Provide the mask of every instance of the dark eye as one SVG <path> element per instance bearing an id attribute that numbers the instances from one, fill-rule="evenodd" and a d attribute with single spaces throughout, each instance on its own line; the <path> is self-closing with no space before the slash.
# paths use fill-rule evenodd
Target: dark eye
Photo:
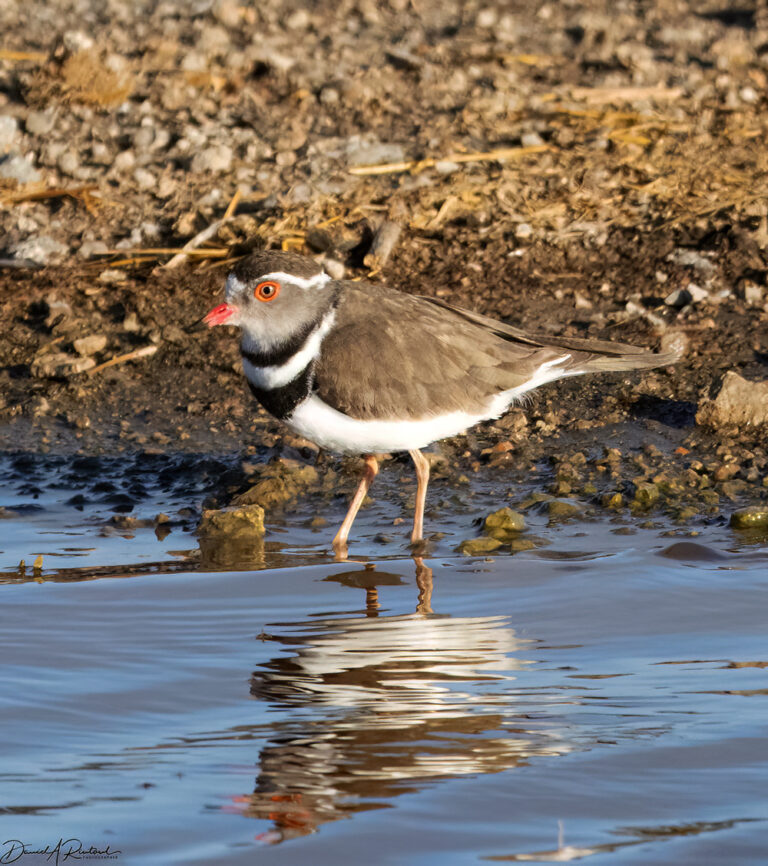
<path id="1" fill-rule="evenodd" d="M 280 290 L 280 284 L 274 281 L 264 281 L 266 282 L 259 283 L 254 290 L 254 297 L 259 300 L 265 302 L 273 300 L 276 298 Z"/>

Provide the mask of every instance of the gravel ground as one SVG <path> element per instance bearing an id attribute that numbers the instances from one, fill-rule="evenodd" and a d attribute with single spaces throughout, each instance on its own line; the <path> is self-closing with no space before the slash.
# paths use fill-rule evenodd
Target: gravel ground
<path id="1" fill-rule="evenodd" d="M 528 329 L 616 339 L 651 346 L 684 340 L 688 353 L 676 368 L 628 376 L 604 376 L 547 387 L 502 422 L 444 447 L 455 461 L 525 473 L 551 453 L 556 464 L 585 449 L 591 461 L 604 459 L 603 446 L 618 446 L 627 460 L 656 447 L 680 477 L 691 472 L 764 500 L 768 463 L 759 422 L 767 420 L 760 390 L 744 386 L 733 407 L 714 412 L 711 400 L 729 370 L 751 381 L 768 379 L 768 156 L 765 150 L 768 18 L 758 6 L 692 2 L 407 2 L 272 3 L 8 0 L 0 7 L 0 358 L 0 445 L 1 449 L 107 451 L 127 449 L 220 451 L 290 449 L 312 460 L 312 448 L 289 437 L 254 407 L 242 384 L 232 333 L 199 332 L 192 326 L 219 296 L 228 260 L 256 247 L 280 247 L 323 256 L 350 277 L 370 277 L 407 291 L 441 296 Z M 226 215 L 196 257 L 176 268 L 166 268 L 171 253 Z M 394 223 L 401 231 L 391 256 L 377 256 L 375 242 Z M 141 357 L 101 369 L 103 363 L 138 349 Z"/>

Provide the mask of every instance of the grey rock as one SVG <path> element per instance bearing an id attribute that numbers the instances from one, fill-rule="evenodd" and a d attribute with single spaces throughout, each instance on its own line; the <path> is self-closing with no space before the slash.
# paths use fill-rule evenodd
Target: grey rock
<path id="1" fill-rule="evenodd" d="M 403 162 L 406 158 L 404 146 L 394 143 L 372 142 L 363 142 L 358 137 L 354 137 L 347 142 L 347 161 L 350 166 L 396 162 Z"/>
<path id="2" fill-rule="evenodd" d="M 435 169 L 439 174 L 446 175 L 456 172 L 461 168 L 460 164 L 449 160 L 440 160 L 434 164 Z"/>
<path id="3" fill-rule="evenodd" d="M 140 190 L 148 191 L 153 189 L 156 185 L 156 179 L 154 174 L 147 169 L 139 167 L 134 172 L 134 178 Z"/>
<path id="4" fill-rule="evenodd" d="M 687 285 L 687 290 L 690 294 L 693 302 L 696 303 L 703 301 L 709 298 L 709 291 L 692 282 Z"/>
<path id="5" fill-rule="evenodd" d="M 755 306 L 761 305 L 763 300 L 763 288 L 758 284 L 751 282 L 746 282 L 743 287 L 743 294 L 744 300 L 748 305 Z"/>
<path id="6" fill-rule="evenodd" d="M 141 327 L 136 313 L 129 313 L 124 319 L 122 325 L 124 331 L 134 333 L 140 331 Z"/>
<path id="7" fill-rule="evenodd" d="M 533 131 L 522 134 L 521 139 L 521 145 L 524 147 L 532 147 L 544 145 L 545 142 L 538 132 Z"/>
<path id="8" fill-rule="evenodd" d="M 31 111 L 28 115 L 26 121 L 26 129 L 29 134 L 36 135 L 46 135 L 52 131 L 54 127 L 56 119 L 56 113 L 55 109 L 47 109 L 43 111 Z"/>
<path id="9" fill-rule="evenodd" d="M 521 223 L 516 226 L 515 231 L 515 236 L 518 238 L 525 239 L 531 237 L 533 234 L 533 229 L 531 225 L 526 223 Z"/>
<path id="10" fill-rule="evenodd" d="M 6 153 L 12 149 L 17 142 L 18 136 L 18 123 L 16 119 L 7 115 L 0 115 L 0 153 Z"/>
<path id="11" fill-rule="evenodd" d="M 107 337 L 102 334 L 92 334 L 73 341 L 73 346 L 76 352 L 81 356 L 88 357 L 103 351 L 107 344 Z"/>
<path id="12" fill-rule="evenodd" d="M 136 163 L 136 157 L 132 150 L 125 150 L 118 154 L 115 158 L 112 164 L 114 171 L 122 173 L 132 170 Z"/>
<path id="13" fill-rule="evenodd" d="M 728 371 L 725 375 L 719 392 L 713 400 L 703 400 L 696 417 L 697 423 L 716 427 L 733 425 L 741 427 L 764 425 L 768 424 L 768 380 L 759 382 L 746 380 L 734 371 Z"/>
<path id="14" fill-rule="evenodd" d="M 217 145 L 206 148 L 195 155 L 192 160 L 191 167 L 192 172 L 197 173 L 220 173 L 228 171 L 231 167 L 233 158 L 233 154 L 231 148 L 226 145 Z"/>
<path id="15" fill-rule="evenodd" d="M 119 269 L 106 269 L 100 273 L 98 278 L 99 282 L 108 285 L 115 285 L 124 282 L 127 278 L 126 272 Z"/>
<path id="16" fill-rule="evenodd" d="M 87 371 L 95 366 L 95 359 L 87 357 L 79 357 L 65 353 L 54 353 L 36 358 L 32 363 L 31 368 L 32 375 L 39 378 L 54 377 L 66 377 Z"/>
<path id="17" fill-rule="evenodd" d="M 42 265 L 54 263 L 62 261 L 70 251 L 68 246 L 47 235 L 31 237 L 15 245 L 11 250 L 16 258 L 29 260 Z"/>
<path id="18" fill-rule="evenodd" d="M 62 39 L 65 48 L 70 54 L 74 54 L 92 49 L 94 45 L 94 40 L 83 31 L 69 30 L 64 33 Z"/>
<path id="19" fill-rule="evenodd" d="M 41 173 L 34 167 L 29 159 L 17 153 L 13 152 L 4 157 L 0 157 L 0 177 L 3 178 L 16 180 L 22 184 L 38 182 L 41 180 Z"/>
<path id="20" fill-rule="evenodd" d="M 690 267 L 705 273 L 711 273 L 715 267 L 711 260 L 696 250 L 683 248 L 678 248 L 667 256 L 667 260 L 680 266 Z"/>
<path id="21" fill-rule="evenodd" d="M 73 150 L 69 149 L 62 153 L 57 162 L 58 167 L 65 175 L 74 176 L 80 166 L 80 161 L 77 153 Z"/>
<path id="22" fill-rule="evenodd" d="M 107 245 L 103 241 L 97 240 L 90 240 L 82 243 L 77 252 L 78 256 L 84 259 L 89 259 L 96 256 L 106 254 L 108 249 Z"/>
<path id="23" fill-rule="evenodd" d="M 669 294 L 665 299 L 664 303 L 668 306 L 679 309 L 689 305 L 692 301 L 691 293 L 686 289 L 678 289 Z"/>
<path id="24" fill-rule="evenodd" d="M 101 142 L 95 142 L 91 148 L 91 162 L 101 165 L 111 165 L 113 161 L 113 153 L 108 146 Z"/>

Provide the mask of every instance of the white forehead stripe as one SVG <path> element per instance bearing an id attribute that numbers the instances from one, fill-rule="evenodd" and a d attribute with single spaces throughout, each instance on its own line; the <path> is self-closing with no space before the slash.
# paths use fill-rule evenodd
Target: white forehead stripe
<path id="1" fill-rule="evenodd" d="M 273 280 L 279 282 L 289 282 L 304 289 L 309 289 L 320 288 L 332 279 L 326 273 L 321 273 L 308 278 L 304 278 L 291 274 L 283 272 L 273 272 L 261 276 L 259 281 L 266 281 Z"/>
<path id="2" fill-rule="evenodd" d="M 259 282 L 272 281 L 281 282 L 289 282 L 303 289 L 311 289 L 320 288 L 330 281 L 329 275 L 322 273 L 313 276 L 309 278 L 304 278 L 284 272 L 273 272 L 259 276 Z M 233 274 L 229 274 L 226 281 L 225 297 L 227 301 L 231 301 L 235 295 L 241 292 L 245 289 L 245 284 Z"/>

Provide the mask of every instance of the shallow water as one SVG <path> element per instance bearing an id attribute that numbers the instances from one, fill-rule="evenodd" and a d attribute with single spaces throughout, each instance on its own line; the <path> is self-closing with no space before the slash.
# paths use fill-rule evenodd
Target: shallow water
<path id="1" fill-rule="evenodd" d="M 447 533 L 422 561 L 403 555 L 406 526 L 390 525 L 401 510 L 386 496 L 361 514 L 351 555 L 368 561 L 333 563 L 327 555 L 328 530 L 308 530 L 306 512 L 271 529 L 253 567 L 220 569 L 199 555 L 180 508 L 205 486 L 203 470 L 189 488 L 151 474 L 131 513 L 141 519 L 163 509 L 171 516 L 171 535 L 107 523 L 126 474 L 117 466 L 101 502 L 90 481 L 80 501 L 70 464 L 56 464 L 37 479 L 8 474 L 1 504 L 17 515 L 0 521 L 2 724 L 0 840 L 17 840 L 37 849 L 74 837 L 101 850 L 108 845 L 124 863 L 443 863 L 590 860 L 608 863 L 763 863 L 768 845 L 768 642 L 766 638 L 768 546 L 745 544 L 724 526 L 711 526 L 696 538 L 666 537 L 661 528 L 631 530 L 608 521 L 549 526 L 534 515 L 532 531 L 550 544 L 537 550 L 470 560 L 453 552 L 458 539 L 475 534 L 471 522 L 488 491 L 461 505 L 436 488 L 442 516 L 429 522 Z M 329 504 L 329 522 L 341 515 L 342 503 Z M 29 854 L 20 863 L 55 862 Z"/>

